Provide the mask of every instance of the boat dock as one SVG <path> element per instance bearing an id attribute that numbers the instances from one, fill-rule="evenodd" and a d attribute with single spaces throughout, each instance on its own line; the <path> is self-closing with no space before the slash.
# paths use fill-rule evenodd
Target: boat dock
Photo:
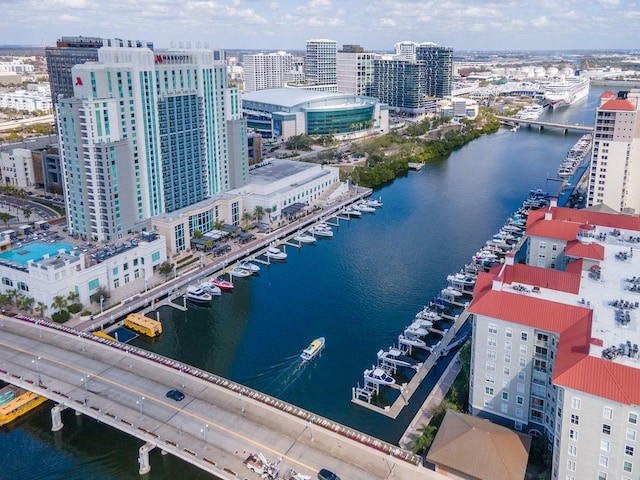
<path id="1" fill-rule="evenodd" d="M 441 341 L 434 347 L 426 361 L 418 368 L 416 373 L 407 384 L 401 386 L 401 394 L 392 405 L 383 407 L 375 405 L 361 399 L 367 397 L 371 398 L 376 392 L 374 388 L 370 387 L 359 387 L 357 392 L 355 387 L 353 390 L 352 403 L 394 419 L 398 416 L 401 411 L 408 403 L 411 397 L 431 370 L 436 364 L 442 353 L 454 339 L 456 334 L 467 320 L 470 314 L 465 310 L 455 318 L 455 323 L 446 332 Z M 360 397 L 356 396 L 356 393 L 360 393 Z"/>
<path id="2" fill-rule="evenodd" d="M 417 171 L 419 171 L 424 167 L 424 163 L 417 163 L 409 162 L 408 165 L 409 169 Z"/>

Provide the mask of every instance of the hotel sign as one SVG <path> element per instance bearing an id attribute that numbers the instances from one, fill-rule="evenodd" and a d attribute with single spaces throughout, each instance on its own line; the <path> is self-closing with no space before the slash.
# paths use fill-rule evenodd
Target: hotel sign
<path id="1" fill-rule="evenodd" d="M 164 54 L 155 54 L 155 64 L 172 63 L 184 63 L 191 62 L 191 58 L 190 55 L 170 54 L 162 55 Z"/>

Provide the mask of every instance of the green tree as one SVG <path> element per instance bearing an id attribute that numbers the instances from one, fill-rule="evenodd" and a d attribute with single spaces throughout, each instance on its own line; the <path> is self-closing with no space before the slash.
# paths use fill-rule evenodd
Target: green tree
<path id="1" fill-rule="evenodd" d="M 253 218 L 253 216 L 250 212 L 246 211 L 244 211 L 242 215 L 242 220 L 245 224 L 245 227 L 249 225 L 249 224 Z"/>
<path id="2" fill-rule="evenodd" d="M 65 309 L 67 305 L 67 301 L 65 297 L 58 295 L 53 298 L 53 303 L 52 301 L 51 308 L 52 308 L 59 312 L 60 312 Z"/>
<path id="3" fill-rule="evenodd" d="M 102 285 L 101 284 L 91 296 L 91 301 L 94 303 L 98 304 L 100 303 L 100 299 L 102 296 L 103 300 L 103 304 L 111 298 L 111 295 L 109 291 L 106 286 Z"/>
<path id="4" fill-rule="evenodd" d="M 27 310 L 29 310 L 32 314 L 33 310 L 33 306 L 35 302 L 35 299 L 30 297 L 23 296 L 20 298 L 19 305 L 20 303 L 20 308 Z"/>
<path id="5" fill-rule="evenodd" d="M 80 297 L 79 293 L 78 293 L 74 291 L 70 291 L 68 294 L 67 298 L 70 303 L 75 305 Z"/>
<path id="6" fill-rule="evenodd" d="M 15 218 L 16 217 L 12 215 L 7 212 L 0 212 L 0 221 L 2 221 L 6 227 L 8 223 L 11 219 Z"/>
<path id="7" fill-rule="evenodd" d="M 36 308 L 35 306 L 35 311 L 40 315 L 38 316 L 44 317 L 44 314 L 48 307 L 44 302 L 38 302 Z"/>
<path id="8" fill-rule="evenodd" d="M 167 260 L 159 265 L 158 268 L 158 272 L 166 277 L 167 276 L 173 271 L 173 264 L 169 261 Z"/>
<path id="9" fill-rule="evenodd" d="M 25 217 L 27 222 L 29 222 L 29 218 L 31 217 L 32 213 L 32 212 L 31 208 L 27 207 L 23 208 L 22 212 Z"/>
<path id="10" fill-rule="evenodd" d="M 204 234 L 199 230 L 194 230 L 193 234 L 193 238 L 198 239 L 203 238 Z"/>
<path id="11" fill-rule="evenodd" d="M 259 205 L 255 207 L 254 211 L 254 215 L 258 222 L 261 222 L 263 217 L 265 213 L 265 209 L 261 206 Z"/>

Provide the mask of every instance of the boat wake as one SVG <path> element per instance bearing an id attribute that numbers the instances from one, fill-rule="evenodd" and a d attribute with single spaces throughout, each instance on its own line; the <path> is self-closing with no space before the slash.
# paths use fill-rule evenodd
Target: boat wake
<path id="1" fill-rule="evenodd" d="M 296 384 L 298 380 L 302 378 L 308 366 L 313 365 L 313 361 L 311 364 L 301 362 L 299 354 L 294 354 L 260 371 L 255 375 L 246 379 L 243 383 L 248 386 L 257 390 L 265 392 L 275 396 L 280 396 L 285 393 L 288 389 Z"/>

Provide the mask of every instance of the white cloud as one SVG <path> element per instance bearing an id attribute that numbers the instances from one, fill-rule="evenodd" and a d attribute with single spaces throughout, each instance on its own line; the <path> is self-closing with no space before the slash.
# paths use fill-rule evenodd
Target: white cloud
<path id="1" fill-rule="evenodd" d="M 270 9 L 273 10 L 277 10 L 279 9 L 279 5 L 278 2 L 271 2 L 269 5 Z"/>
<path id="2" fill-rule="evenodd" d="M 372 22 L 372 25 L 376 27 L 396 27 L 397 25 L 396 21 L 392 19 L 388 18 L 384 18 L 380 19 L 377 19 Z"/>

